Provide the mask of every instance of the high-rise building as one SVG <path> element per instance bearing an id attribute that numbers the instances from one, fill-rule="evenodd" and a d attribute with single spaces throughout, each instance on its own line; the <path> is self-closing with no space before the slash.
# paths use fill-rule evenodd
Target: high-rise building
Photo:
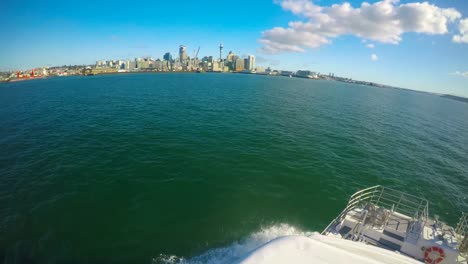
<path id="1" fill-rule="evenodd" d="M 179 48 L 179 57 L 180 63 L 184 64 L 187 61 L 188 57 L 186 49 L 186 46 L 182 45 Z"/>
<path id="2" fill-rule="evenodd" d="M 221 42 L 219 47 L 220 53 L 219 60 L 221 63 L 222 59 L 222 55 L 223 45 Z"/>
<path id="3" fill-rule="evenodd" d="M 255 70 L 255 56 L 251 55 L 248 55 L 246 62 L 245 68 L 248 70 L 252 71 Z"/>
<path id="4" fill-rule="evenodd" d="M 135 68 L 139 68 L 138 69 L 142 68 L 141 65 L 142 67 L 142 63 L 140 63 L 144 60 L 141 58 L 135 58 Z"/>
<path id="5" fill-rule="evenodd" d="M 126 62 L 122 60 L 118 60 L 115 65 L 116 68 L 122 70 L 124 70 L 126 66 Z"/>
<path id="6" fill-rule="evenodd" d="M 145 58 L 146 59 L 142 59 L 137 62 L 137 65 L 138 69 L 146 69 L 150 67 L 150 60 Z"/>
<path id="7" fill-rule="evenodd" d="M 217 61 L 216 61 L 212 63 L 211 64 L 211 70 L 214 72 L 218 72 L 222 71 L 222 68 L 219 66 L 221 66 L 221 62 Z"/>
<path id="8" fill-rule="evenodd" d="M 172 61 L 172 56 L 170 52 L 168 52 L 164 54 L 163 59 L 166 61 Z"/>
<path id="9" fill-rule="evenodd" d="M 130 65 L 131 61 L 127 59 L 125 63 L 125 68 L 126 70 L 130 70 Z"/>
<path id="10" fill-rule="evenodd" d="M 168 52 L 164 54 L 163 58 L 165 62 L 165 69 L 170 70 L 172 70 L 172 64 L 173 60 L 172 56 L 170 52 Z"/>
<path id="11" fill-rule="evenodd" d="M 227 56 L 227 60 L 226 58 L 227 62 L 233 62 L 234 60 L 234 58 L 235 54 L 231 51 L 230 50 L 228 55 Z"/>
<path id="12" fill-rule="evenodd" d="M 226 58 L 225 66 L 227 66 L 229 71 L 236 71 L 236 63 L 239 58 L 240 57 L 236 55 L 231 51 L 230 51 Z"/>
<path id="13" fill-rule="evenodd" d="M 235 62 L 235 71 L 243 71 L 245 69 L 244 66 L 244 59 L 240 58 L 238 58 Z"/>
<path id="14" fill-rule="evenodd" d="M 129 70 L 135 70 L 137 67 L 137 61 L 135 60 L 133 61 L 129 61 Z"/>
<path id="15" fill-rule="evenodd" d="M 210 62 L 210 63 L 214 61 L 212 56 L 206 56 L 202 58 L 202 62 Z"/>
<path id="16" fill-rule="evenodd" d="M 96 67 L 103 67 L 107 66 L 106 61 L 105 60 L 101 60 L 96 62 Z"/>
<path id="17" fill-rule="evenodd" d="M 158 71 L 162 71 L 164 70 L 165 62 L 161 60 L 158 57 L 158 59 L 154 61 L 154 63 L 153 67 Z"/>

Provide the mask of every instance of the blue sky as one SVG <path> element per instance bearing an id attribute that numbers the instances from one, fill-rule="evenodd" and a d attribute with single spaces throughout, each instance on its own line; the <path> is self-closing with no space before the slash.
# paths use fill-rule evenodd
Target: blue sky
<path id="1" fill-rule="evenodd" d="M 380 1 L 369 1 L 369 9 L 366 16 L 355 16 L 356 11 L 363 11 L 362 1 L 349 1 L 352 11 L 340 0 L 269 0 L 207 1 L 203 0 L 195 1 L 101 1 L 81 3 L 74 1 L 5 1 L 0 6 L 0 33 L 2 37 L 0 44 L 0 70 L 24 69 L 48 65 L 91 64 L 100 59 L 120 59 L 147 56 L 158 58 L 168 51 L 176 55 L 179 44 L 188 46 L 189 55 L 200 45 L 200 56 L 217 54 L 220 41 L 224 43 L 224 54 L 231 50 L 240 55 L 253 54 L 257 56 L 257 64 L 288 70 L 308 69 L 326 73 L 333 72 L 337 75 L 387 84 L 418 90 L 459 95 L 468 97 L 468 43 L 454 40 L 455 34 L 463 38 L 460 21 L 468 17 L 468 0 L 430 0 L 428 5 L 416 5 L 417 0 L 402 1 L 386 0 L 386 5 L 374 5 Z M 383 18 L 384 7 L 391 7 L 395 15 L 390 21 Z M 289 25 L 294 21 L 299 21 L 306 25 Z M 443 16 L 435 20 L 427 19 L 435 15 Z M 399 26 L 390 27 L 396 18 Z M 339 22 L 328 23 L 330 17 Z M 335 9 L 329 8 L 336 3 Z"/>

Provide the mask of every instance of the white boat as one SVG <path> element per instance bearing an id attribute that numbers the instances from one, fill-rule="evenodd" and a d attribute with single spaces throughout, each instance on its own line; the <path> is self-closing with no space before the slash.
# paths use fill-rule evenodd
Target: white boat
<path id="1" fill-rule="evenodd" d="M 315 233 L 309 236 L 288 236 L 275 239 L 253 251 L 238 263 L 244 264 L 283 263 L 407 263 L 425 263 L 436 264 L 467 263 L 468 251 L 468 214 L 463 213 L 456 229 L 438 220 L 438 216 L 429 217 L 429 204 L 427 200 L 416 196 L 381 186 L 375 186 L 357 192 L 353 194 L 344 210 L 325 228 L 321 234 Z"/>

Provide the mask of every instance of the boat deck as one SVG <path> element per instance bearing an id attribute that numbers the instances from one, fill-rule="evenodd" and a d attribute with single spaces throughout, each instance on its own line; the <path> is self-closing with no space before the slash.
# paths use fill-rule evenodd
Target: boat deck
<path id="1" fill-rule="evenodd" d="M 438 218 L 432 219 L 427 216 L 428 204 L 427 200 L 393 190 L 388 193 L 383 192 L 388 190 L 380 186 L 375 186 L 356 193 L 352 196 L 347 206 L 339 216 L 332 221 L 322 234 L 373 245 L 382 248 L 400 253 L 421 261 L 428 256 L 428 249 L 435 248 L 442 251 L 443 259 L 441 263 L 466 263 L 466 257 L 458 251 L 462 240 L 466 234 L 465 225 L 457 226 L 457 230 L 439 221 Z M 466 222 L 466 215 L 464 214 L 461 219 Z"/>

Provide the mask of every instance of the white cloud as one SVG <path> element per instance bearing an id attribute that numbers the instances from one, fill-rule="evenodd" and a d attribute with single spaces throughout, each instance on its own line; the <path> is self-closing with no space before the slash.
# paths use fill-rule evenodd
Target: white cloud
<path id="1" fill-rule="evenodd" d="M 275 59 L 272 59 L 261 56 L 256 56 L 256 63 L 261 65 L 265 65 L 265 64 L 273 66 L 276 66 L 280 64 L 280 61 Z M 242 56 L 245 57 L 247 56 Z"/>
<path id="2" fill-rule="evenodd" d="M 289 22 L 288 27 L 277 27 L 264 31 L 259 42 L 264 45 L 260 50 L 267 53 L 290 52 L 302 52 L 309 48 L 316 48 L 322 45 L 331 43 L 331 40 L 341 35 L 353 35 L 363 39 L 384 43 L 398 44 L 402 39 L 402 35 L 407 32 L 413 32 L 427 34 L 448 34 L 448 24 L 456 22 L 462 16 L 455 8 L 441 8 L 427 2 L 399 4 L 399 0 L 384 0 L 371 4 L 363 2 L 359 8 L 355 8 L 346 2 L 342 4 L 334 4 L 330 6 L 317 6 L 310 0 L 276 0 L 283 10 L 290 11 L 304 20 Z M 454 36 L 454 41 L 464 42 L 468 32 L 465 28 L 465 22 L 460 24 L 460 35 Z"/>
<path id="3" fill-rule="evenodd" d="M 369 44 L 367 44 L 366 47 L 371 49 L 375 48 L 375 45 L 371 43 Z"/>
<path id="4" fill-rule="evenodd" d="M 464 77 L 467 77 L 468 79 L 468 71 L 463 72 L 457 71 L 454 72 L 450 74 L 452 75 L 456 75 Z"/>
<path id="5" fill-rule="evenodd" d="M 377 61 L 378 60 L 378 56 L 376 54 L 372 54 L 371 56 L 371 60 L 373 61 Z"/>
<path id="6" fill-rule="evenodd" d="M 459 35 L 454 35 L 453 37 L 453 41 L 457 43 L 468 43 L 468 18 L 460 20 L 458 28 L 459 32 Z"/>

